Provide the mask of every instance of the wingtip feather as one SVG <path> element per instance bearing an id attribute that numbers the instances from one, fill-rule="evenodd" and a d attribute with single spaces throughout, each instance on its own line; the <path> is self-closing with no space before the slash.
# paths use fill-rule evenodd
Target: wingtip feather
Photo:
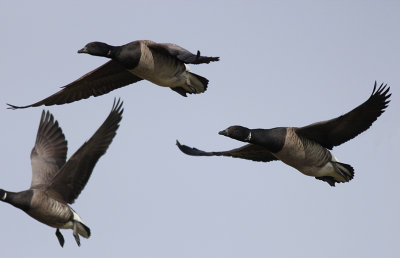
<path id="1" fill-rule="evenodd" d="M 32 107 L 32 105 L 24 106 L 18 106 L 7 103 L 6 104 L 8 105 L 7 109 L 15 110 L 19 109 L 23 109 L 27 108 Z"/>
<path id="2" fill-rule="evenodd" d="M 124 111 L 123 104 L 124 102 L 120 99 L 122 98 L 118 98 L 118 100 L 115 96 L 112 108 L 112 111 L 110 112 L 116 112 L 120 115 L 122 115 L 123 111 Z"/>

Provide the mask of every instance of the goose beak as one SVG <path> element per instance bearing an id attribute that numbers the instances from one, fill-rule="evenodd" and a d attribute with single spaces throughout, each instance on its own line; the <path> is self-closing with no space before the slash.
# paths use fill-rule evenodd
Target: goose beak
<path id="1" fill-rule="evenodd" d="M 227 136 L 227 134 L 226 130 L 222 130 L 224 131 L 221 131 L 217 134 Z"/>
<path id="2" fill-rule="evenodd" d="M 83 48 L 77 51 L 77 53 L 88 53 L 87 49 L 86 48 L 86 47 Z"/>

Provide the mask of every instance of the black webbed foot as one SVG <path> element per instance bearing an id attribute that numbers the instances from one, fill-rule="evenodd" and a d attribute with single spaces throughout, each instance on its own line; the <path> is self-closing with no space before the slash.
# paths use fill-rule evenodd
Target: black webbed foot
<path id="1" fill-rule="evenodd" d="M 56 234 L 56 235 L 61 246 L 62 248 L 64 245 L 65 241 L 63 236 L 58 228 L 57 227 Z"/>
<path id="2" fill-rule="evenodd" d="M 80 246 L 80 238 L 78 233 L 75 234 L 75 232 L 73 235 L 75 239 L 78 246 Z"/>
<path id="3" fill-rule="evenodd" d="M 80 246 L 80 239 L 77 229 L 77 225 L 78 224 L 74 223 L 73 230 L 73 235 L 75 239 L 78 246 Z"/>

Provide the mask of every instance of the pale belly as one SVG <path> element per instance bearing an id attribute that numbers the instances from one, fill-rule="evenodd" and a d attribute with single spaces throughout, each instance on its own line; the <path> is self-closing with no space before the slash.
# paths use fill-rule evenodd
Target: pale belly
<path id="1" fill-rule="evenodd" d="M 160 86 L 171 87 L 178 87 L 185 86 L 189 80 L 189 73 L 188 75 L 189 68 L 183 63 L 178 61 L 174 58 L 167 58 L 162 55 L 157 55 L 153 56 L 149 50 L 141 58 L 138 65 L 134 69 L 128 70 L 133 74 L 141 78 L 152 82 Z"/>
<path id="2" fill-rule="evenodd" d="M 287 155 L 283 157 L 279 158 L 279 155 L 276 155 L 281 161 L 290 166 L 294 168 L 303 174 L 308 176 L 317 177 L 322 177 L 329 176 L 334 178 L 339 181 L 343 181 L 342 177 L 338 175 L 330 160 L 326 162 L 322 160 L 317 159 L 313 160 L 308 158 L 300 157 L 297 156 L 289 158 Z M 332 161 L 336 160 L 334 156 L 332 156 Z"/>
<path id="3" fill-rule="evenodd" d="M 188 76 L 186 72 L 182 73 L 177 76 L 172 76 L 169 74 L 163 74 L 155 73 L 151 71 L 142 72 L 134 71 L 129 71 L 131 72 L 135 75 L 141 78 L 149 81 L 160 86 L 167 87 L 182 87 L 186 85 L 188 80 Z"/>
<path id="4" fill-rule="evenodd" d="M 161 68 L 156 70 L 154 69 L 135 68 L 129 71 L 139 77 L 147 80 L 151 82 L 160 86 L 169 87 L 174 87 L 185 86 L 189 79 L 189 75 L 186 70 L 177 72 L 167 68 L 163 69 Z"/>
<path id="5" fill-rule="evenodd" d="M 285 143 L 285 148 L 279 152 L 274 154 L 276 157 L 286 164 L 294 168 L 304 174 L 310 176 L 316 177 L 327 176 L 331 176 L 336 174 L 335 170 L 330 161 L 335 159 L 328 150 L 318 145 L 317 146 L 312 143 L 303 141 L 297 138 L 296 140 L 292 140 Z"/>
<path id="6" fill-rule="evenodd" d="M 69 206 L 52 199 L 43 200 L 43 199 L 36 201 L 41 203 L 38 205 L 33 204 L 31 208 L 27 213 L 29 215 L 33 218 L 49 226 L 56 228 L 64 228 L 66 223 L 72 218 L 73 214 Z"/>

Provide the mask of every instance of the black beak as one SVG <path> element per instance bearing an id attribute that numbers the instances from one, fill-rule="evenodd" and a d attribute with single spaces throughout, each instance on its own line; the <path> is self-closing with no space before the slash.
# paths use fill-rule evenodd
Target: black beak
<path id="1" fill-rule="evenodd" d="M 222 130 L 224 131 L 221 131 L 217 134 L 227 136 L 227 134 L 226 130 Z"/>
<path id="2" fill-rule="evenodd" d="M 87 51 L 86 47 L 83 48 L 77 51 L 77 53 L 87 53 Z"/>

